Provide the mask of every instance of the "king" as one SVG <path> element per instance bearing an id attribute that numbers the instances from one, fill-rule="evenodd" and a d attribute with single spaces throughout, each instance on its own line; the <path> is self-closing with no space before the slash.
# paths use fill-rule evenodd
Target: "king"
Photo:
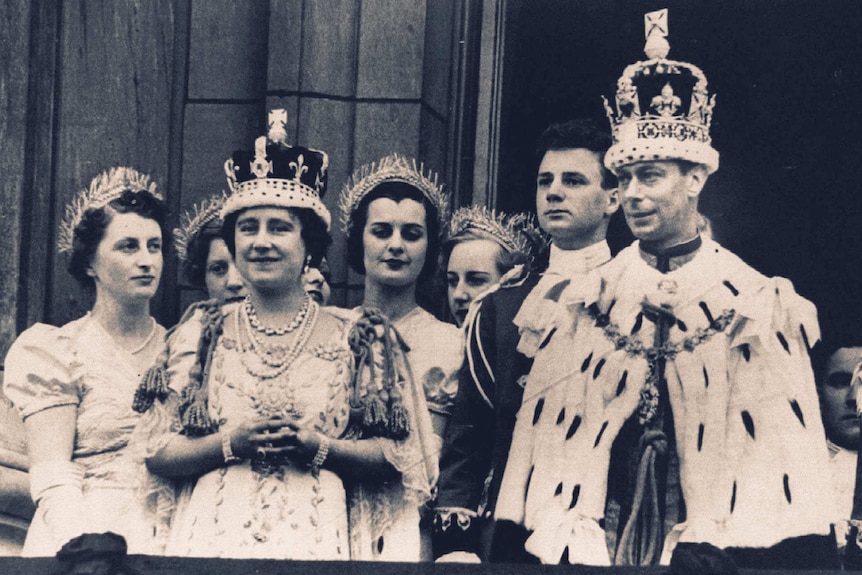
<path id="1" fill-rule="evenodd" d="M 689 63 L 668 60 L 666 14 L 647 16 L 647 60 L 628 66 L 619 80 L 615 111 L 606 101 L 614 142 L 603 161 L 618 176 L 620 197 L 626 220 L 637 240 L 583 282 L 566 288 L 552 334 L 539 348 L 527 379 L 496 510 L 496 520 L 513 522 L 526 530 L 525 549 L 544 563 L 643 565 L 669 562 L 674 549 L 713 553 L 747 568 L 822 568 L 834 566 L 836 557 L 824 495 L 829 485 L 826 446 L 808 351 L 820 336 L 814 305 L 796 294 L 789 280 L 763 276 L 706 234 L 697 199 L 720 160 L 709 135 L 715 96 L 709 97 L 704 73 Z M 673 94 L 675 105 L 657 108 L 652 103 Z"/>

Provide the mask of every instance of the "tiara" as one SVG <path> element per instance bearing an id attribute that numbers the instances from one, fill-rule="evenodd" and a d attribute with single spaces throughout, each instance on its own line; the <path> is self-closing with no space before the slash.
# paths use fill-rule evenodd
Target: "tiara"
<path id="1" fill-rule="evenodd" d="M 74 231 L 81 221 L 86 211 L 90 209 L 102 208 L 112 201 L 120 197 L 124 191 L 129 190 L 135 192 L 146 191 L 159 200 L 164 200 L 149 176 L 127 167 L 114 167 L 94 177 L 88 188 L 81 190 L 71 202 L 66 206 L 64 219 L 60 225 L 58 236 L 57 247 L 60 253 L 71 251 L 73 247 Z"/>
<path id="2" fill-rule="evenodd" d="M 670 49 L 668 41 L 667 9 L 645 14 L 645 30 L 646 40 L 644 51 L 648 59 L 627 66 L 618 81 L 614 110 L 603 96 L 604 106 L 612 129 L 613 144 L 604 157 L 605 166 L 612 170 L 630 163 L 650 160 L 681 159 L 706 165 L 710 174 L 718 169 L 719 154 L 711 145 L 710 130 L 716 95 L 708 95 L 706 75 L 694 64 L 666 59 Z"/>
<path id="3" fill-rule="evenodd" d="M 423 163 L 417 164 L 416 159 L 409 159 L 394 153 L 373 163 L 363 166 L 357 170 L 343 188 L 339 203 L 343 230 L 349 234 L 352 226 L 353 214 L 367 194 L 381 184 L 388 182 L 398 182 L 407 184 L 418 189 L 437 211 L 437 215 L 440 231 L 444 230 L 448 215 L 448 199 L 443 191 L 443 184 L 438 183 L 438 175 L 432 171 L 425 172 Z"/>
<path id="4" fill-rule="evenodd" d="M 534 238 L 542 235 L 532 216 L 524 213 L 514 214 L 510 216 L 504 213 L 496 213 L 484 206 L 474 206 L 461 207 L 453 213 L 450 223 L 449 239 L 453 239 L 462 234 L 471 231 L 476 231 L 483 235 L 487 236 L 505 249 L 508 253 L 521 253 L 531 257 L 534 247 Z"/>
<path id="5" fill-rule="evenodd" d="M 174 245 L 180 261 L 186 261 L 188 257 L 188 246 L 209 223 L 220 219 L 220 212 L 228 195 L 223 191 L 195 205 L 192 210 L 187 211 L 180 217 L 180 227 L 173 229 Z"/>

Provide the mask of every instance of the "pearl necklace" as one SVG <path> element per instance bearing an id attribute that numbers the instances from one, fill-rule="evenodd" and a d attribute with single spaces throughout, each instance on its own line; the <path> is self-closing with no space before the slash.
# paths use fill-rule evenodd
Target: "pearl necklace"
<path id="1" fill-rule="evenodd" d="M 244 304 L 247 320 L 253 329 L 268 336 L 282 336 L 293 332 L 300 326 L 307 315 L 311 298 L 306 294 L 304 298 L 303 303 L 299 311 L 293 319 L 285 326 L 281 328 L 274 328 L 263 326 L 259 319 L 249 296 L 245 297 Z"/>
<path id="2" fill-rule="evenodd" d="M 247 312 L 242 314 L 237 313 L 237 335 L 241 332 L 239 315 L 243 315 L 245 330 L 249 342 L 248 346 L 241 344 L 242 355 L 241 360 L 248 373 L 260 379 L 273 379 L 286 372 L 303 351 L 313 332 L 318 317 L 319 307 L 314 301 L 310 301 L 308 309 L 299 327 L 299 331 L 290 346 L 286 348 L 282 346 L 266 346 L 256 335 Z"/>

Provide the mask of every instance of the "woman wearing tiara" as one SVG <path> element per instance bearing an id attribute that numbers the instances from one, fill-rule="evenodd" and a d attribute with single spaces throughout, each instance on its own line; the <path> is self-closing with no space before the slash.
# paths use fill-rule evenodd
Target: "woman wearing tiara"
<path id="1" fill-rule="evenodd" d="M 393 154 L 357 171 L 343 190 L 340 202 L 344 229 L 348 237 L 348 262 L 355 272 L 365 274 L 363 307 L 380 310 L 392 323 L 408 348 L 407 358 L 414 379 L 424 392 L 436 435 L 434 449 L 438 451 L 457 388 L 457 374 L 462 361 L 462 337 L 454 325 L 440 321 L 417 304 L 417 286 L 429 284 L 436 274 L 441 238 L 447 219 L 447 200 L 434 174 L 426 173 L 412 160 Z M 431 560 L 430 525 L 420 531 L 419 507 L 405 506 L 400 524 L 378 538 L 378 558 L 406 561 Z"/>
<path id="2" fill-rule="evenodd" d="M 166 550 L 169 555 L 218 557 L 335 560 L 372 558 L 371 534 L 390 525 L 405 500 L 421 503 L 430 496 L 433 455 L 422 442 L 432 432 L 422 399 L 405 374 L 404 361 L 383 317 L 365 314 L 352 324 L 322 308 L 303 290 L 303 270 L 310 260 L 321 257 L 329 242 L 330 215 L 320 198 L 325 189 L 327 158 L 322 151 L 287 146 L 281 111 L 272 112 L 269 136 L 257 139 L 254 152 L 236 152 L 226 165 L 231 193 L 222 210 L 224 238 L 249 291 L 244 301 L 220 306 L 202 306 L 170 336 L 164 367 L 152 369 L 137 399 L 141 410 L 151 404 L 147 425 L 164 417 L 161 430 L 152 425 L 147 462 L 149 469 L 164 476 L 194 478 L 194 484 L 177 503 Z"/>
<path id="3" fill-rule="evenodd" d="M 181 219 L 181 227 L 174 230 L 174 245 L 181 264 L 185 281 L 192 287 L 205 290 L 208 298 L 212 298 L 223 304 L 242 300 L 247 295 L 242 278 L 221 235 L 222 221 L 219 214 L 227 197 L 222 193 L 213 196 L 194 206 L 193 210 L 184 214 Z"/>
<path id="4" fill-rule="evenodd" d="M 59 251 L 70 253 L 68 271 L 85 287 L 96 290 L 94 308 L 83 317 L 58 328 L 39 323 L 24 331 L 12 345 L 5 360 L 4 391 L 23 415 L 30 463 L 30 491 L 38 508 L 28 532 L 23 553 L 29 556 L 54 555 L 63 544 L 80 534 L 112 531 L 125 537 L 130 554 L 157 553 L 151 517 L 139 502 L 132 487 L 139 473 L 140 459 L 133 456 L 127 442 L 139 417 L 131 408 L 133 396 L 141 376 L 163 350 L 165 330 L 150 316 L 150 303 L 159 285 L 163 261 L 164 203 L 147 176 L 128 168 L 115 168 L 96 177 L 68 208 L 60 232 Z"/>
<path id="5" fill-rule="evenodd" d="M 417 303 L 417 287 L 431 282 L 436 274 L 442 236 L 446 228 L 448 203 L 435 174 L 425 172 L 412 160 L 393 154 L 358 170 L 343 190 L 340 202 L 344 230 L 348 237 L 348 263 L 355 272 L 365 274 L 363 307 L 378 309 L 387 316 L 409 348 L 408 359 L 414 378 L 423 386 L 436 433 L 442 437 L 447 417 L 457 390 L 457 373 L 462 361 L 462 341 L 456 327 L 437 319 Z"/>
<path id="6" fill-rule="evenodd" d="M 472 302 L 496 286 L 506 274 L 519 277 L 525 273 L 532 264 L 534 252 L 541 252 L 548 245 L 539 228 L 524 214 L 507 215 L 497 214 L 483 206 L 467 206 L 454 211 L 450 222 L 448 238 L 443 242 L 441 259 L 446 273 L 449 309 L 458 326 L 463 326 Z"/>

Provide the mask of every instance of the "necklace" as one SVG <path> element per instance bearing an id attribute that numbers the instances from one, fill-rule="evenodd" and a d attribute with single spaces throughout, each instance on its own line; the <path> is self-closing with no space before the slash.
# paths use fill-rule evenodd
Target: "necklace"
<path id="1" fill-rule="evenodd" d="M 299 311 L 293 319 L 285 326 L 281 328 L 273 328 L 264 326 L 259 319 L 249 296 L 245 296 L 244 305 L 245 311 L 248 322 L 255 331 L 262 333 L 268 336 L 279 336 L 291 333 L 297 329 L 303 322 L 307 315 L 311 298 L 306 294 L 304 298 L 303 303 Z"/>
<path id="2" fill-rule="evenodd" d="M 150 318 L 151 324 L 151 328 L 150 332 L 147 337 L 141 345 L 133 350 L 129 352 L 134 355 L 144 350 L 150 344 L 154 337 L 156 333 L 156 328 L 157 322 L 152 318 Z"/>
<path id="3" fill-rule="evenodd" d="M 132 355 L 136 355 L 148 347 L 152 341 L 157 331 L 157 322 L 151 317 L 149 318 L 151 323 L 151 328 L 149 333 L 143 342 L 139 346 L 132 350 L 128 350 L 118 342 L 114 335 L 97 319 L 93 317 L 91 312 L 87 312 L 102 332 L 107 335 L 116 346 L 125 350 Z"/>
<path id="4" fill-rule="evenodd" d="M 248 341 L 248 346 L 240 343 L 242 353 L 241 360 L 248 373 L 260 379 L 273 379 L 286 372 L 303 351 L 313 332 L 318 317 L 319 307 L 314 301 L 310 301 L 308 310 L 300 324 L 299 330 L 292 343 L 288 346 L 268 346 L 258 339 L 247 312 L 237 315 L 237 334 L 241 331 L 239 315 L 243 315 L 245 331 Z"/>

